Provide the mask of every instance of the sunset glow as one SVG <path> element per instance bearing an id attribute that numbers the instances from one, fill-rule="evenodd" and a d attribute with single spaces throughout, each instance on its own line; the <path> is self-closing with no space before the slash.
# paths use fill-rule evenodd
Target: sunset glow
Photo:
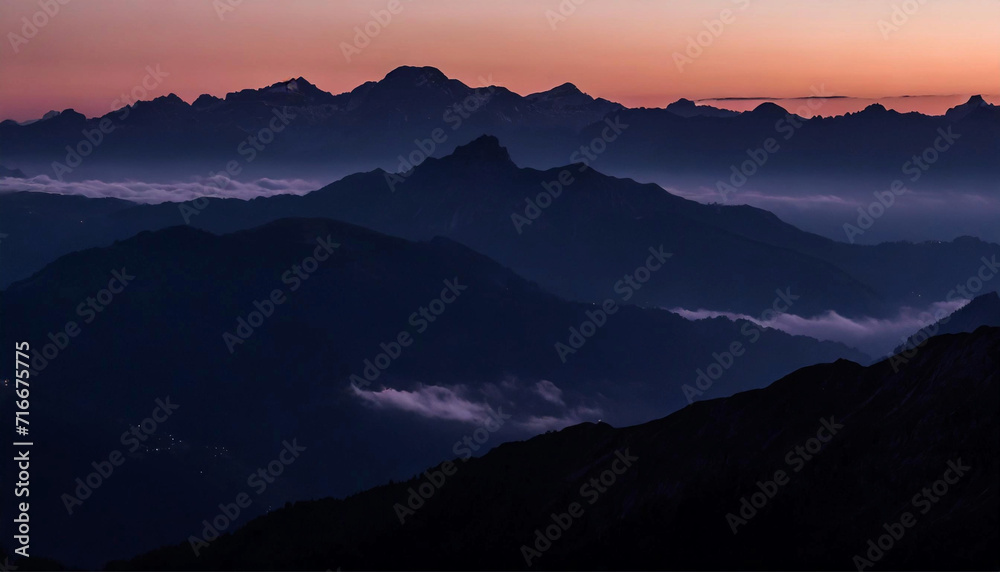
<path id="1" fill-rule="evenodd" d="M 189 102 L 204 92 L 216 95 L 300 76 L 335 94 L 380 78 L 398 65 L 430 65 L 470 85 L 482 85 L 481 77 L 525 95 L 571 81 L 585 92 L 632 106 L 662 107 L 679 98 L 802 97 L 821 87 L 832 94 L 871 99 L 921 95 L 943 96 L 994 95 L 1000 93 L 996 22 L 1000 21 L 1000 3 L 984 0 L 928 1 L 893 23 L 893 0 L 854 0 L 799 2 L 788 0 L 713 0 L 682 6 L 672 2 L 561 2 L 535 2 L 473 3 L 456 0 L 424 2 L 401 0 L 396 14 L 388 14 L 389 0 L 356 2 L 244 1 L 231 9 L 227 3 L 99 0 L 66 3 L 28 39 L 24 22 L 40 11 L 36 2 L 2 0 L 0 10 L 4 39 L 0 60 L 0 117 L 27 121 L 53 109 L 73 108 L 90 116 L 105 113 L 141 80 L 145 67 L 159 65 L 169 76 L 146 97 L 175 93 Z M 388 23 L 372 25 L 379 33 L 348 59 L 343 46 L 354 43 L 355 30 L 375 21 L 374 13 Z M 933 99 L 897 103 L 902 110 L 943 111 L 941 101 Z M 676 54 L 691 61 L 680 66 Z"/>

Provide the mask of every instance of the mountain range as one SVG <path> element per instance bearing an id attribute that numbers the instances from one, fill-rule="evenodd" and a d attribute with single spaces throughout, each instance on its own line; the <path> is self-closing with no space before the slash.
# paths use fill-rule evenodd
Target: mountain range
<path id="1" fill-rule="evenodd" d="M 681 100 L 660 108 L 632 108 L 584 93 L 571 83 L 524 96 L 500 86 L 487 73 L 474 88 L 430 67 L 401 67 L 343 94 L 328 93 L 302 77 L 187 102 L 172 93 L 89 118 L 68 108 L 29 122 L 0 121 L 0 344 L 30 344 L 33 547 L 19 568 L 198 569 L 998 569 L 997 359 L 1000 354 L 1000 227 L 996 223 L 1000 109 L 977 96 L 939 116 L 893 112 L 877 104 L 843 116 L 821 117 L 824 97 L 809 98 L 809 113 L 766 103 L 742 113 Z M 18 401 L 12 360 L 0 369 L 0 417 L 13 418 Z M 853 223 L 861 240 L 839 234 Z M 22 512 L 8 494 L 0 506 Z M 3 477 L 22 478 L 8 462 Z M 834 233 L 809 217 L 833 221 Z"/>
<path id="2" fill-rule="evenodd" d="M 512 416 L 487 446 L 584 421 L 634 425 L 698 401 L 757 387 L 802 366 L 844 358 L 862 362 L 867 356 L 847 347 L 724 318 L 691 321 L 664 310 L 639 308 L 618 298 L 614 305 L 566 302 L 461 244 L 445 238 L 412 242 L 326 219 L 282 219 L 257 228 L 219 236 L 185 226 L 142 232 L 112 245 L 66 254 L 30 278 L 6 287 L 0 300 L 3 344 L 32 339 L 32 379 L 47 395 L 44 406 L 32 411 L 36 453 L 46 465 L 32 481 L 38 538 L 61 540 L 36 547 L 37 552 L 91 568 L 96 554 L 123 558 L 165 543 L 215 513 L 218 503 L 245 488 L 246 476 L 294 437 L 310 449 L 248 512 L 248 518 L 292 500 L 347 494 L 406 475 L 453 451 L 453 444 L 475 430 L 491 408 Z M 144 447 L 128 452 L 118 436 L 147 417 L 159 399 L 169 399 L 180 407 Z M 65 499 L 112 450 L 127 452 L 125 464 L 70 515 Z M 3 412 L 12 414 L 13 399 L 3 399 Z M 393 347 L 404 331 L 410 345 Z"/>
<path id="3" fill-rule="evenodd" d="M 380 170 L 351 175 L 304 196 L 284 195 L 252 199 L 201 199 L 178 204 L 141 205 L 126 201 L 33 193 L 0 194 L 0 226 L 9 236 L 2 244 L 6 284 L 26 277 L 60 255 L 86 247 L 103 246 L 145 230 L 154 230 L 185 223 L 216 233 L 228 233 L 287 217 L 326 217 L 412 240 L 429 240 L 437 236 L 448 237 L 490 257 L 565 299 L 599 303 L 615 293 L 617 283 L 644 263 L 649 248 L 661 248 L 673 255 L 666 270 L 633 290 L 630 303 L 666 308 L 708 309 L 758 316 L 773 304 L 775 289 L 788 289 L 799 298 L 789 312 L 806 317 L 832 311 L 847 317 L 892 317 L 903 305 L 916 307 L 944 299 L 1000 253 L 1000 246 L 967 236 L 950 242 L 886 243 L 875 246 L 849 245 L 802 231 L 765 211 L 747 206 L 705 205 L 676 196 L 655 185 L 607 176 L 579 162 L 545 170 L 518 167 L 496 137 L 482 136 L 441 159 L 430 159 L 400 175 Z M 986 291 L 994 291 L 1000 283 L 985 283 Z"/>
<path id="4" fill-rule="evenodd" d="M 923 173 L 923 181 L 953 186 L 982 184 L 1000 175 L 995 158 L 1000 140 L 1000 110 L 978 96 L 940 116 L 895 112 L 878 105 L 845 116 L 804 119 L 770 102 L 744 114 L 695 104 L 685 98 L 663 108 L 631 108 L 586 94 L 570 83 L 524 97 L 494 83 L 491 74 L 479 78 L 480 87 L 471 87 L 431 67 L 400 66 L 380 80 L 367 82 L 348 92 L 334 96 L 300 77 L 216 97 L 205 93 L 189 104 L 172 94 L 111 111 L 101 117 L 88 118 L 68 108 L 24 125 L 10 120 L 0 123 L 0 152 L 6 162 L 27 174 L 70 180 L 98 179 L 111 180 L 175 181 L 222 171 L 230 160 L 239 162 L 243 177 L 295 177 L 326 181 L 377 167 L 398 172 L 411 155 L 442 156 L 485 132 L 502 138 L 517 163 L 538 168 L 563 164 L 601 138 L 608 119 L 628 126 L 626 136 L 598 152 L 603 170 L 614 175 L 693 180 L 713 188 L 770 138 L 780 143 L 781 152 L 769 157 L 756 182 L 779 181 L 807 175 L 869 184 L 873 176 L 891 181 L 910 157 L 933 144 L 940 130 L 953 130 L 963 142 L 935 161 L 934 169 Z M 287 114 L 286 126 L 251 149 L 246 143 L 271 125 L 276 112 Z M 88 143 L 96 143 L 75 166 L 69 148 L 86 151 Z"/>

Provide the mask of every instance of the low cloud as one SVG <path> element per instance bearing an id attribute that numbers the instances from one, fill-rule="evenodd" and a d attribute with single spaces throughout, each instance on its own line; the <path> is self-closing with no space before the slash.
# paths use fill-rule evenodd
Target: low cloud
<path id="1" fill-rule="evenodd" d="M 509 404 L 522 413 L 519 418 L 511 420 L 511 425 L 523 431 L 533 434 L 560 429 L 587 421 L 594 422 L 600 420 L 603 414 L 600 408 L 585 405 L 567 406 L 564 392 L 551 381 L 541 380 L 533 384 L 524 382 L 515 378 L 510 378 L 498 384 L 488 383 L 471 390 L 461 385 L 452 387 L 421 385 L 412 390 L 402 390 L 387 388 L 377 391 L 361 390 L 352 386 L 355 395 L 378 409 L 404 411 L 416 414 L 428 419 L 466 422 L 478 425 L 491 415 L 491 409 L 486 400 L 496 403 Z M 474 390 L 484 401 L 473 400 L 466 395 Z"/>
<path id="2" fill-rule="evenodd" d="M 254 198 L 285 194 L 303 195 L 321 187 L 317 182 L 300 179 L 274 179 L 264 178 L 248 181 L 226 180 L 222 177 L 210 178 L 197 178 L 191 181 L 170 183 L 153 183 L 138 181 L 107 182 L 98 180 L 72 181 L 59 181 L 43 174 L 27 179 L 5 177 L 0 179 L 0 193 L 23 191 L 82 196 L 93 198 L 115 198 L 139 203 L 152 204 L 167 202 L 181 202 L 206 196 L 247 200 Z"/>
<path id="3" fill-rule="evenodd" d="M 733 320 L 746 320 L 793 335 L 803 335 L 823 341 L 835 341 L 858 349 L 876 357 L 888 354 L 911 334 L 968 304 L 967 300 L 935 302 L 924 309 L 903 307 L 895 317 L 882 319 L 868 317 L 853 319 L 842 316 L 834 311 L 828 311 L 820 315 L 807 318 L 791 314 L 782 314 L 767 322 L 747 315 L 701 309 L 694 311 L 680 308 L 670 310 L 689 320 L 723 317 Z"/>
<path id="4" fill-rule="evenodd" d="M 536 385 L 536 390 L 543 399 L 557 405 L 564 406 L 566 405 L 562 399 L 562 390 L 558 388 L 555 384 L 547 380 L 540 380 Z"/>
<path id="5" fill-rule="evenodd" d="M 480 423 L 491 414 L 487 403 L 477 403 L 461 397 L 458 391 L 443 386 L 421 386 L 413 391 L 399 390 L 388 388 L 378 391 L 366 391 L 351 387 L 356 395 L 378 408 L 393 409 L 411 412 L 432 419 L 449 420 L 473 423 Z"/>

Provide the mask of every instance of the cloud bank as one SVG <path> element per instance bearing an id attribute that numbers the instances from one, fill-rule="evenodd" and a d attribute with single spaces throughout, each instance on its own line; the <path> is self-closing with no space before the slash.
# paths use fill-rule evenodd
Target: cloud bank
<path id="1" fill-rule="evenodd" d="M 835 341 L 858 349 L 875 357 L 885 356 L 915 332 L 964 306 L 969 300 L 957 300 L 952 302 L 945 301 L 932 303 L 925 309 L 903 307 L 894 318 L 881 319 L 866 317 L 858 319 L 847 318 L 833 311 L 808 318 L 791 314 L 782 314 L 769 321 L 763 321 L 748 315 L 699 309 L 695 311 L 677 307 L 671 311 L 689 320 L 696 320 L 723 317 L 733 320 L 746 320 L 793 335 L 803 335 L 823 341 Z"/>
<path id="2" fill-rule="evenodd" d="M 247 181 L 227 180 L 223 177 L 199 178 L 186 182 L 166 183 L 153 183 L 138 181 L 107 182 L 98 180 L 72 181 L 59 181 L 43 174 L 27 179 L 6 177 L 0 179 L 0 193 L 23 191 L 82 196 L 93 198 L 115 198 L 139 203 L 152 204 L 167 202 L 179 202 L 205 197 L 233 198 L 247 200 L 257 197 L 265 197 L 283 194 L 304 195 L 323 186 L 314 181 L 299 179 L 276 179 L 264 178 Z"/>

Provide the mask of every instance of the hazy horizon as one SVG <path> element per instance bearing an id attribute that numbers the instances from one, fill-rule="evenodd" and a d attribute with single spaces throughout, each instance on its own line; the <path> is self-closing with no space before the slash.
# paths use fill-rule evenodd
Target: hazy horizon
<path id="1" fill-rule="evenodd" d="M 789 1 L 714 0 L 693 5 L 648 3 L 636 0 L 608 5 L 597 3 L 533 3 L 521 0 L 499 6 L 448 1 L 431 5 L 402 1 L 398 12 L 388 16 L 386 0 L 331 4 L 284 2 L 205 3 L 201 13 L 185 4 L 142 1 L 119 3 L 103 0 L 65 5 L 29 38 L 23 22 L 40 9 L 34 2 L 1 1 L 0 13 L 11 29 L 3 48 L 5 73 L 0 80 L 0 116 L 20 121 L 38 118 L 48 111 L 72 108 L 91 117 L 108 112 L 114 99 L 140 82 L 146 66 L 158 66 L 169 75 L 148 93 L 148 98 L 174 93 L 189 102 L 202 93 L 218 94 L 268 85 L 289 77 L 304 77 L 332 94 L 345 92 L 402 64 L 432 65 L 470 85 L 481 85 L 481 77 L 525 95 L 572 81 L 584 92 L 632 107 L 661 107 L 682 97 L 694 100 L 733 97 L 803 97 L 822 86 L 830 94 L 874 99 L 927 94 L 996 94 L 990 70 L 1000 69 L 1000 55 L 991 39 L 991 23 L 1000 19 L 1000 4 L 983 0 L 921 4 L 911 15 L 893 15 L 897 5 L 890 0 L 803 4 Z M 356 36 L 378 16 L 385 23 L 368 26 L 375 34 L 365 40 Z"/>

